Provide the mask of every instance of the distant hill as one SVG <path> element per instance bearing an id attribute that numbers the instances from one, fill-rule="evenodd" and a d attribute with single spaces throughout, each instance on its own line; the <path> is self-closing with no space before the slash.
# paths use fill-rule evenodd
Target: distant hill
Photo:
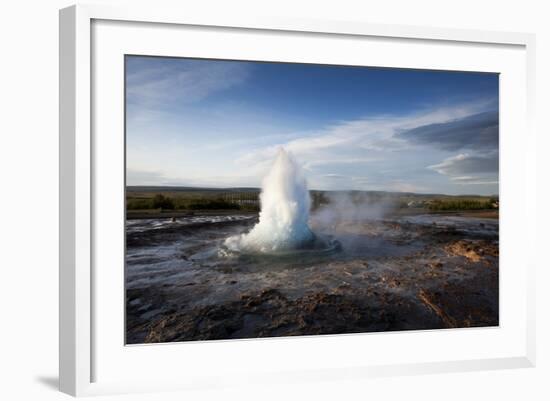
<path id="1" fill-rule="evenodd" d="M 126 186 L 127 191 L 136 192 L 256 192 L 260 191 L 260 188 L 246 187 L 217 188 L 199 187 L 173 186 Z"/>
<path id="2" fill-rule="evenodd" d="M 250 192 L 255 193 L 259 192 L 262 188 L 248 187 L 230 187 L 226 188 L 204 187 L 174 186 L 127 186 L 127 192 L 155 193 L 172 193 L 183 192 L 187 193 L 192 192 L 203 193 L 207 192 L 218 193 L 222 192 L 227 193 L 235 192 L 242 193 Z M 498 198 L 498 194 L 489 196 L 481 195 L 469 194 L 453 195 L 430 193 L 397 192 L 387 191 L 363 190 L 335 190 L 331 191 L 321 190 L 311 190 L 311 192 L 322 193 L 351 193 L 391 197 L 404 197 L 430 199 L 433 198 Z"/>

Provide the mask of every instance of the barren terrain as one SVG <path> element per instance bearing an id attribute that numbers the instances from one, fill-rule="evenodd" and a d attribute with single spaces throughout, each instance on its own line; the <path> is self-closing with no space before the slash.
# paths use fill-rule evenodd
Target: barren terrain
<path id="1" fill-rule="evenodd" d="M 334 252 L 299 252 L 282 255 L 225 255 L 221 251 L 223 242 L 228 236 L 247 231 L 258 220 L 255 214 L 236 214 L 179 216 L 175 219 L 142 219 L 127 221 L 127 264 L 126 268 L 127 344 L 221 339 L 470 327 L 495 326 L 499 324 L 498 303 L 498 221 L 482 214 L 450 215 L 439 214 L 398 215 L 372 220 L 339 222 L 329 226 L 312 218 L 311 225 L 316 234 L 336 239 L 342 246 Z"/>

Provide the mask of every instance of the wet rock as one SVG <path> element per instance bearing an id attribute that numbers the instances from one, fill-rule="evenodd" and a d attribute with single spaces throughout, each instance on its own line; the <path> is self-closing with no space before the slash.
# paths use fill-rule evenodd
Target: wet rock
<path id="1" fill-rule="evenodd" d="M 477 222 L 472 224 L 475 230 L 484 232 L 484 236 L 435 224 L 385 224 L 371 222 L 359 225 L 339 224 L 338 229 L 355 238 L 356 242 L 343 242 L 343 251 L 334 256 L 279 265 L 261 259 L 215 262 L 203 258 L 213 243 L 221 239 L 218 228 L 209 231 L 207 224 L 187 231 L 178 224 L 171 228 L 151 233 L 149 243 L 146 234 L 135 234 L 129 245 L 130 250 L 148 249 L 136 264 L 148 262 L 139 274 L 132 272 L 133 264 L 129 264 L 129 287 L 126 293 L 127 343 L 159 342 L 365 332 L 498 325 L 498 230 L 489 236 L 487 229 L 480 230 Z M 158 244 L 164 245 L 176 242 L 173 260 L 163 260 L 149 250 Z M 350 246 L 362 246 L 368 243 L 374 251 L 368 255 L 348 253 Z M 391 248 L 391 252 L 377 252 L 378 246 Z M 176 267 L 172 271 L 164 268 L 171 263 Z M 187 261 L 182 255 L 189 255 Z"/>
<path id="2" fill-rule="evenodd" d="M 474 243 L 472 241 L 464 240 L 460 240 L 450 244 L 445 247 L 445 250 L 451 255 L 464 257 L 471 262 L 478 262 L 482 259 L 482 254 L 475 249 L 481 249 L 478 247 L 474 247 Z"/>
<path id="3" fill-rule="evenodd" d="M 150 325 L 143 342 L 155 342 L 233 338 L 285 335 L 331 334 L 369 331 L 394 330 L 411 324 L 406 319 L 398 318 L 395 310 L 380 305 L 376 302 L 371 303 L 364 299 L 336 294 L 314 293 L 295 299 L 286 298 L 279 290 L 270 289 L 259 293 L 242 296 L 241 300 L 217 306 L 208 306 L 194 309 L 185 313 L 176 312 L 157 320 Z M 407 302 L 402 299 L 394 304 L 402 305 Z M 385 305 L 393 303 L 387 299 Z"/>
<path id="4" fill-rule="evenodd" d="M 427 266 L 432 269 L 441 269 L 443 267 L 443 263 L 440 261 L 433 261 L 435 262 L 428 263 Z"/>

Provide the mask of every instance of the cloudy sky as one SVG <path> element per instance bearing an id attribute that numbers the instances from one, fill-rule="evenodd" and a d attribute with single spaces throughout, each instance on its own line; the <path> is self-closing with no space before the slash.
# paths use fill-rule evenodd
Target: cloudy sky
<path id="1" fill-rule="evenodd" d="M 303 167 L 311 189 L 336 190 L 348 189 L 457 194 L 498 194 L 498 74 L 489 74 L 273 63 L 196 60 L 191 59 L 126 56 L 126 101 L 127 185 L 173 185 L 211 187 L 259 186 L 279 147 L 289 149 Z"/>

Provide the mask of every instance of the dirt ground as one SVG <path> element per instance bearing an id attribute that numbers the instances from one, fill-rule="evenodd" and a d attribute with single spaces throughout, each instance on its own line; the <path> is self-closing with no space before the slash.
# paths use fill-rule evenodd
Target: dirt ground
<path id="1" fill-rule="evenodd" d="M 327 227 L 312 221 L 312 228 L 316 233 L 334 238 L 341 243 L 341 250 L 329 254 L 299 253 L 282 257 L 241 256 L 228 258 L 220 255 L 219 250 L 227 236 L 248 230 L 256 221 L 256 216 L 241 215 L 189 220 L 143 220 L 128 226 L 126 280 L 127 344 L 204 340 L 450 328 L 495 326 L 499 324 L 498 219 L 477 215 L 438 215 L 395 216 L 371 221 L 343 222 Z"/>

